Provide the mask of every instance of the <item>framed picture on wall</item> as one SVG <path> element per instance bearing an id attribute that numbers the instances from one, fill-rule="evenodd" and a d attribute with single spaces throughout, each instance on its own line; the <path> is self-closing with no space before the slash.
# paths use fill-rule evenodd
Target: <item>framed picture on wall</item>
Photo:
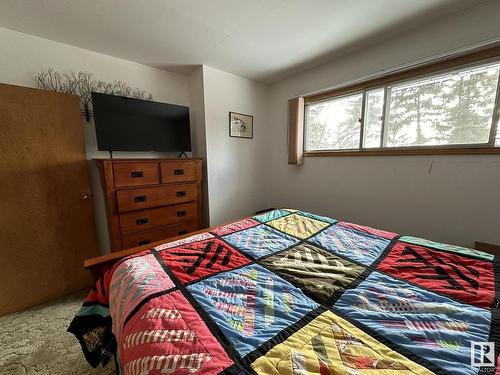
<path id="1" fill-rule="evenodd" d="M 230 137 L 248 138 L 249 139 L 253 138 L 253 116 L 234 112 L 229 112 L 229 133 Z"/>

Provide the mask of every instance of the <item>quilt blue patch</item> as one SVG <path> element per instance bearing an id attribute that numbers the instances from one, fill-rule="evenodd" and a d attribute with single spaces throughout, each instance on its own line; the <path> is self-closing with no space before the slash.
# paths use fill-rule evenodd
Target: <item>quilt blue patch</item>
<path id="1" fill-rule="evenodd" d="M 478 373 L 479 368 L 471 366 L 471 341 L 488 342 L 491 320 L 490 311 L 461 303 L 375 271 L 355 289 L 347 290 L 337 302 L 333 308 L 353 320 L 366 326 L 393 342 L 449 372 L 453 374 L 474 375 Z"/>
<path id="2" fill-rule="evenodd" d="M 253 217 L 253 219 L 254 219 L 262 223 L 266 223 L 266 222 L 274 220 L 289 214 L 292 212 L 284 209 L 279 209 L 277 210 L 269 211 Z"/>
<path id="3" fill-rule="evenodd" d="M 268 270 L 258 265 L 251 265 L 240 269 L 221 273 L 191 285 L 187 287 L 194 297 L 215 321 L 237 350 L 243 356 L 252 351 L 284 329 L 298 321 L 306 314 L 318 306 L 314 301 L 304 295 L 299 289 Z"/>
<path id="4" fill-rule="evenodd" d="M 390 242 L 389 240 L 366 233 L 364 233 L 337 225 L 333 225 L 309 240 L 312 243 L 317 244 L 331 251 L 336 254 L 358 262 L 359 263 L 369 266 L 377 259 Z"/>
<path id="5" fill-rule="evenodd" d="M 293 237 L 280 232 L 264 225 L 260 225 L 255 227 L 245 230 L 224 236 L 223 239 L 232 245 L 248 254 L 256 259 L 285 249 L 299 242 L 299 240 Z"/>

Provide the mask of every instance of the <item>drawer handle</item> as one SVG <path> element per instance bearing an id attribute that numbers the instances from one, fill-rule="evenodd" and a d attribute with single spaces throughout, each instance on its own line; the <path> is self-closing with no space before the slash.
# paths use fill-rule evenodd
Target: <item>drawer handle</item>
<path id="1" fill-rule="evenodd" d="M 177 213 L 177 217 L 178 217 L 186 216 L 186 211 L 184 210 L 182 211 L 178 211 Z"/>
<path id="2" fill-rule="evenodd" d="M 134 199 L 135 203 L 144 202 L 145 202 L 147 198 L 146 195 L 143 195 L 139 196 L 135 196 Z"/>
<path id="3" fill-rule="evenodd" d="M 184 175 L 184 170 L 182 169 L 175 169 L 174 171 L 174 175 Z"/>
<path id="4" fill-rule="evenodd" d="M 178 191 L 177 193 L 176 191 L 176 196 L 179 197 L 187 196 L 186 195 L 186 191 Z"/>
<path id="5" fill-rule="evenodd" d="M 137 225 L 142 225 L 147 224 L 149 220 L 147 219 L 149 218 L 140 218 L 142 219 L 137 219 L 136 222 Z"/>
<path id="6" fill-rule="evenodd" d="M 139 246 L 149 244 L 150 242 L 150 240 L 148 239 L 144 239 L 146 240 L 142 240 L 138 242 L 138 244 Z"/>
<path id="7" fill-rule="evenodd" d="M 132 171 L 131 173 L 131 177 L 134 178 L 142 178 L 144 176 L 143 171 Z"/>
<path id="8" fill-rule="evenodd" d="M 186 230 L 182 230 L 177 233 L 180 235 L 186 234 L 189 232 Z"/>

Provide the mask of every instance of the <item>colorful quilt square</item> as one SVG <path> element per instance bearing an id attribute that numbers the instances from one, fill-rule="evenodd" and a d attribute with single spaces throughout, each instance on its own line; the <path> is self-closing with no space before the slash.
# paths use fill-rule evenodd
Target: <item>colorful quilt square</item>
<path id="1" fill-rule="evenodd" d="M 457 254 L 433 250 L 422 246 L 398 242 L 378 267 L 382 272 L 404 279 L 429 289 L 446 294 L 452 297 L 477 306 L 486 307 L 492 306 L 495 294 L 495 277 L 492 263 L 468 257 L 461 256 Z"/>
<path id="2" fill-rule="evenodd" d="M 141 307 L 125 326 L 123 333 L 123 338 L 120 342 L 119 353 L 122 365 L 122 371 L 123 375 L 140 374 L 185 374 L 217 374 L 233 364 L 224 350 L 213 336 L 204 322 L 185 298 L 180 291 L 176 291 L 150 300 Z"/>
<path id="3" fill-rule="evenodd" d="M 310 244 L 304 243 L 296 246 L 282 253 L 268 257 L 261 261 L 262 264 L 284 278 L 300 288 L 315 299 L 322 303 L 326 302 L 335 292 L 343 290 L 352 282 L 364 272 L 365 268 L 338 257 L 330 252 L 320 249 Z"/>
<path id="4" fill-rule="evenodd" d="M 198 279 L 218 272 L 225 271 L 248 264 L 251 261 L 243 255 L 232 248 L 224 242 L 216 238 L 212 238 L 201 242 L 190 243 L 173 248 L 166 249 L 159 254 L 166 264 L 183 283 L 188 283 Z"/>
<path id="5" fill-rule="evenodd" d="M 150 253 L 142 256 L 132 257 L 123 261 L 115 268 L 110 281 L 109 293 L 109 297 L 113 302 L 110 306 L 110 314 L 112 318 L 113 328 L 113 332 L 117 332 L 117 340 L 120 339 L 119 334 L 126 319 L 131 313 L 141 302 L 145 298 L 154 294 L 174 288 L 174 283 L 164 271 L 162 267 L 153 254 Z"/>
<path id="6" fill-rule="evenodd" d="M 250 265 L 237 270 L 221 273 L 188 286 L 189 290 L 207 312 L 215 321 L 239 353 L 243 356 L 254 350 L 285 328 L 300 320 L 303 316 L 318 306 L 315 302 L 308 298 L 297 288 L 266 269 L 258 265 Z"/>
<path id="7" fill-rule="evenodd" d="M 248 218 L 233 223 L 215 228 L 212 232 L 213 233 L 219 236 L 227 235 L 228 234 L 245 229 L 261 224 L 259 222 L 250 218 Z"/>
<path id="8" fill-rule="evenodd" d="M 328 226 L 330 224 L 325 222 L 321 221 L 295 213 L 269 222 L 267 224 L 283 232 L 293 236 L 303 239 L 311 236 Z"/>
<path id="9" fill-rule="evenodd" d="M 214 236 L 208 232 L 205 232 L 175 241 L 166 243 L 155 247 L 154 249 L 158 252 L 171 248 L 191 243 L 202 241 L 210 238 L 214 238 Z"/>
<path id="10" fill-rule="evenodd" d="M 371 234 L 362 232 L 352 229 L 337 225 L 333 225 L 320 233 L 308 241 L 331 251 L 336 254 L 347 258 L 367 266 L 371 265 L 380 255 L 386 248 L 390 242 L 388 239 L 378 237 Z"/>
<path id="11" fill-rule="evenodd" d="M 264 225 L 260 225 L 246 230 L 241 231 L 222 237 L 222 238 L 233 246 L 243 251 L 256 259 L 285 249 L 299 242 L 298 240 L 292 237 Z"/>
<path id="12" fill-rule="evenodd" d="M 474 249 L 467 248 L 450 244 L 440 243 L 416 237 L 408 236 L 404 236 L 400 238 L 400 241 L 432 248 L 454 253 L 458 253 L 459 255 L 463 255 L 481 259 L 485 260 L 492 261 L 494 257 L 494 255 Z"/>
<path id="13" fill-rule="evenodd" d="M 458 302 L 451 299 L 375 271 L 355 289 L 347 290 L 337 302 L 335 308 L 348 318 L 369 328 L 391 341 L 446 371 L 451 374 L 476 375 L 479 368 L 471 366 L 471 341 L 488 341 L 491 322 L 491 311 Z"/>
<path id="14" fill-rule="evenodd" d="M 397 236 L 397 234 L 395 233 L 369 227 L 351 223 L 345 222 L 339 222 L 338 225 L 348 228 L 367 233 L 380 237 L 392 240 L 393 238 Z"/>
<path id="15" fill-rule="evenodd" d="M 277 219 L 286 215 L 288 215 L 295 210 L 277 209 L 279 210 L 275 210 L 269 211 L 255 216 L 252 218 L 262 223 L 265 223 L 269 221 Z"/>
<path id="16" fill-rule="evenodd" d="M 283 342 L 274 347 L 264 355 L 255 360 L 251 366 L 258 375 L 303 375 L 316 374 L 325 375 L 398 374 L 412 375 L 416 374 L 425 375 L 432 375 L 433 373 L 382 344 L 345 320 L 331 312 L 327 311 L 317 317 L 304 327 L 293 334 Z"/>

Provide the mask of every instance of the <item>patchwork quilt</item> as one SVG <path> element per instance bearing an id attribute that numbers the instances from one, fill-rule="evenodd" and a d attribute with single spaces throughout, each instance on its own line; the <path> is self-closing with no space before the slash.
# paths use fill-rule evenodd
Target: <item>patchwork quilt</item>
<path id="1" fill-rule="evenodd" d="M 430 374 L 500 374 L 496 367 L 497 357 L 500 353 L 499 328 L 500 263 L 498 257 L 479 251 L 389 232 L 290 209 L 279 209 L 246 219 L 177 241 L 168 243 L 121 260 L 96 283 L 68 330 L 76 335 L 90 364 L 94 367 L 115 357 L 118 372 L 122 374 L 277 374 L 295 375 Z"/>

